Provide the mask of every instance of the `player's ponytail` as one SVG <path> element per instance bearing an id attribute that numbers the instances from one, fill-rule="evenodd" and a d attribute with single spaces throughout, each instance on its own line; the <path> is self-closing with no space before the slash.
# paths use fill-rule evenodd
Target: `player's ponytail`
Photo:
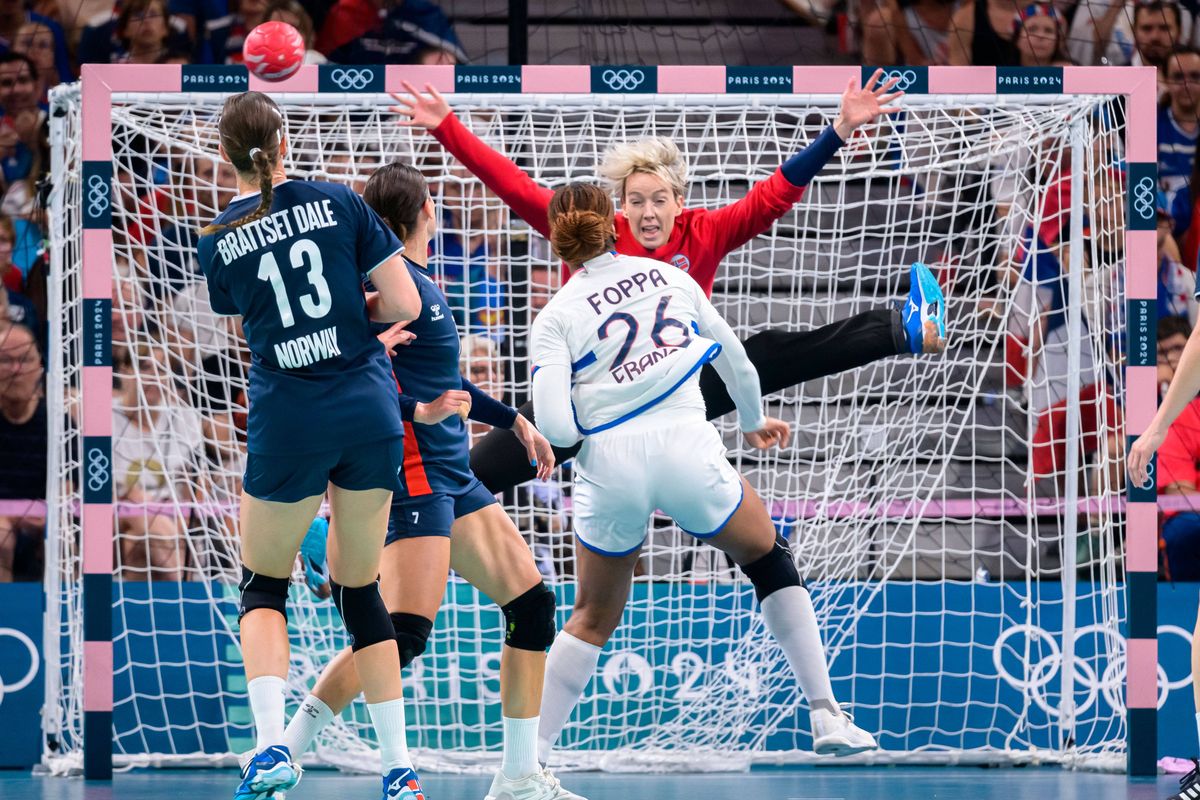
<path id="1" fill-rule="evenodd" d="M 267 215 L 270 211 L 273 198 L 273 179 L 275 168 L 280 158 L 283 130 L 283 119 L 278 107 L 267 95 L 257 92 L 245 92 L 228 97 L 223 106 L 219 127 L 220 141 L 227 157 L 244 181 L 258 184 L 260 191 L 260 202 L 255 211 L 229 224 L 211 224 L 200 230 L 201 236 L 251 223 Z"/>
<path id="2" fill-rule="evenodd" d="M 610 198 L 601 188 L 593 184 L 574 182 L 556 190 L 549 204 L 550 240 L 555 253 L 571 266 L 576 267 L 588 260 L 600 255 L 615 244 L 614 209 Z"/>
<path id="3" fill-rule="evenodd" d="M 403 243 L 416 229 L 421 210 L 430 193 L 424 177 L 415 167 L 395 160 L 379 168 L 371 175 L 363 192 L 363 199 L 384 221 Z"/>

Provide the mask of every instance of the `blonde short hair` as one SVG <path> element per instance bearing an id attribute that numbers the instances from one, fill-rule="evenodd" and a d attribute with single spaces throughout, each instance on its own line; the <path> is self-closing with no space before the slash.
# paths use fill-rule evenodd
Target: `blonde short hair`
<path id="1" fill-rule="evenodd" d="M 600 166 L 600 172 L 610 190 L 619 198 L 624 199 L 626 180 L 635 173 L 646 173 L 660 178 L 679 196 L 684 195 L 687 178 L 687 166 L 676 144 L 667 138 L 659 137 L 648 137 L 611 146 L 605 153 Z"/>

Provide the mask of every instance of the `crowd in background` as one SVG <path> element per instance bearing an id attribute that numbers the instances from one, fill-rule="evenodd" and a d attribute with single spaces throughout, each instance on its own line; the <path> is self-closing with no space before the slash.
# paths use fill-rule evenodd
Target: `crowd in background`
<path id="1" fill-rule="evenodd" d="M 1199 204 L 1192 191 L 1200 129 L 1200 5 L 1192 0 L 1125 0 L 1034 2 L 1007 0 L 864 0 L 860 13 L 863 62 L 935 66 L 1043 67 L 1125 65 L 1154 67 L 1157 73 L 1158 201 L 1158 363 L 1160 391 L 1165 390 L 1192 326 L 1197 323 L 1196 272 L 1200 243 Z M 1013 391 L 1024 391 L 1035 426 L 1030 457 L 1035 478 L 1062 475 L 1066 458 L 1066 369 L 1047 376 L 1044 362 L 1067 338 L 1064 284 L 1067 225 L 1058 224 L 1026 232 L 1025 254 L 1009 263 L 1010 279 L 1022 283 L 1041 311 L 1032 325 L 1010 324 L 1007 346 L 1008 382 Z M 1106 361 L 1085 372 L 1080 401 L 1084 456 L 1109 473 L 1107 484 L 1118 492 L 1124 489 L 1124 443 L 1118 439 L 1123 404 L 1115 375 L 1124 365 L 1123 343 Z M 1174 425 L 1158 475 L 1158 489 L 1163 494 L 1194 495 L 1200 482 L 1200 406 Z M 1163 531 L 1163 574 L 1178 580 L 1200 579 L 1200 513 L 1167 511 Z M 1064 159 L 1054 167 L 1058 175 L 1041 201 L 1044 218 L 1055 218 L 1073 166 Z M 1122 157 L 1100 166 L 1111 173 L 1109 181 L 1123 189 L 1127 181 Z M 1103 327 L 1103 321 L 1084 317 L 1083 326 Z M 1081 541 L 1080 564 L 1088 560 L 1087 541 Z"/>
<path id="2" fill-rule="evenodd" d="M 394 63 L 455 64 L 467 58 L 446 13 L 429 0 L 61 0 L 11 0 L 0 4 L 0 496 L 0 581 L 41 579 L 49 423 L 44 386 L 49 337 L 47 224 L 41 202 L 49 172 L 48 91 L 55 85 L 76 80 L 81 64 L 241 64 L 244 35 L 265 20 L 283 20 L 297 27 L 308 43 L 307 63 Z M 181 478 L 211 441 L 209 457 L 227 461 L 237 449 L 236 426 L 217 426 L 210 416 L 198 414 L 187 400 L 188 387 L 173 385 L 171 353 L 147 346 L 137 329 L 159 325 L 157 310 L 168 306 L 184 315 L 202 302 L 182 275 L 191 267 L 171 260 L 143 259 L 141 264 L 118 263 L 114 289 L 114 423 L 115 499 L 133 502 L 166 501 L 171 483 Z M 189 523 L 170 512 L 121 517 L 119 561 L 127 578 L 181 579 L 190 561 L 182 542 Z M 447 241 L 446 261 L 455 260 L 464 275 L 475 269 L 485 303 L 497 308 L 503 299 L 477 256 L 481 242 Z M 163 238 L 179 252 L 191 246 L 192 228 L 151 221 L 128 232 L 144 248 Z M 164 191 L 141 200 L 168 219 L 178 209 Z M 225 165 L 203 178 L 219 187 L 233 188 L 233 174 Z M 213 359 L 220 348 L 210 330 L 192 343 Z M 211 379 L 207 385 L 218 398 L 228 380 Z M 226 398 L 226 409 L 236 407 L 239 398 Z"/>
<path id="3" fill-rule="evenodd" d="M 448 16 L 430 0 L 98 0 L 14 0 L 0 5 L 0 403 L 0 581 L 40 577 L 44 513 L 36 502 L 45 498 L 48 418 L 44 387 L 48 341 L 46 220 L 41 206 L 49 163 L 47 91 L 58 83 L 74 80 L 82 63 L 239 64 L 244 35 L 260 22 L 279 18 L 296 26 L 308 41 L 308 62 L 454 64 L 469 60 Z M 846 60 L 870 64 L 1034 66 L 1151 64 L 1158 72 L 1159 370 L 1164 385 L 1197 318 L 1195 270 L 1200 251 L 1200 195 L 1191 191 L 1200 136 L 1200 0 L 1032 3 L 1002 0 L 851 0 L 860 52 L 846 52 Z M 228 357 L 227 333 L 205 329 L 173 331 L 175 344 L 192 348 L 206 408 L 197 414 L 194 386 L 175 386 L 169 376 L 183 374 L 175 353 L 146 346 L 166 319 L 193 319 L 205 305 L 186 263 L 136 259 L 117 264 L 114 285 L 114 452 L 117 500 L 153 502 L 199 459 L 215 459 L 237 475 L 242 398 L 227 396 L 237 361 Z M 496 232 L 506 225 L 498 203 L 455 196 L 461 185 L 451 180 L 440 187 L 443 232 L 434 243 L 432 255 L 464 337 L 464 370 L 475 383 L 514 405 L 522 400 L 513 389 L 525 383 L 523 352 L 507 331 L 525 326 L 557 286 L 548 252 L 537 253 L 528 275 L 508 271 Z M 1015 392 L 1036 379 L 1036 351 L 1066 335 L 1061 256 L 1068 225 L 1059 224 L 1028 231 L 1003 280 L 1026 283 L 1043 313 L 1034 324 L 1008 330 L 1008 381 Z M 187 520 L 166 512 L 121 522 L 120 562 L 132 578 L 180 579 L 188 576 Z M 1052 390 L 1028 399 L 1035 427 L 1030 458 L 1035 476 L 1061 475 L 1065 458 L 1065 398 Z M 158 191 L 135 199 L 153 221 L 125 233 L 143 247 L 163 239 L 175 253 L 191 252 L 195 226 L 169 223 L 194 211 L 188 199 Z M 1084 447 L 1118 462 L 1124 445 L 1115 436 L 1121 411 L 1113 379 L 1084 385 Z M 1159 471 L 1162 492 L 1194 493 L 1200 480 L 1200 410 L 1193 414 L 1184 414 L 1165 449 L 1174 454 L 1170 469 Z M 1200 513 L 1172 513 L 1164 529 L 1167 554 L 1193 552 L 1200 539 Z M 316 177 L 362 181 L 370 165 L 351 163 L 350 152 L 330 152 Z M 1043 218 L 1059 218 L 1071 165 L 1062 162 L 1048 183 Z M 236 184 L 229 165 L 212 165 L 197 181 L 231 198 Z M 561 501 L 548 488 L 527 489 L 546 510 L 546 530 L 562 530 Z M 1191 575 L 1181 555 L 1166 567 L 1175 578 Z M 1105 166 L 1121 186 L 1123 164 L 1119 155 Z M 236 498 L 237 485 L 199 490 Z M 1116 468 L 1109 484 L 1120 485 L 1124 473 Z M 512 302 L 528 295 L 529 308 Z"/>

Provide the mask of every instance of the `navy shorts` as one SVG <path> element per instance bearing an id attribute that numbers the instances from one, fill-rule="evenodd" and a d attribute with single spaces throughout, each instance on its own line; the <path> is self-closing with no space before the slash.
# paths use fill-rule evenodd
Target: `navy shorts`
<path id="1" fill-rule="evenodd" d="M 391 439 L 299 456 L 270 456 L 248 453 L 243 489 L 253 497 L 267 501 L 289 503 L 324 494 L 329 483 L 343 489 L 357 491 L 376 489 L 399 491 L 403 488 L 399 471 L 403 460 L 403 436 Z"/>
<path id="2" fill-rule="evenodd" d="M 447 492 L 438 492 L 414 497 L 397 495 L 393 502 L 389 519 L 386 545 L 401 539 L 434 536 L 450 537 L 453 521 L 497 502 L 495 498 L 477 478 L 473 478 L 460 488 Z"/>

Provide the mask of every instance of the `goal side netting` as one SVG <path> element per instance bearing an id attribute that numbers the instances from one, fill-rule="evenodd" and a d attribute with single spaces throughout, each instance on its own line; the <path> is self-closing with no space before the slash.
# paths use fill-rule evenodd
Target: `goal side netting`
<path id="1" fill-rule="evenodd" d="M 812 592 L 837 693 L 882 746 L 876 762 L 1032 761 L 1121 766 L 1125 751 L 1121 474 L 1124 323 L 1124 105 L 1117 96 L 908 96 L 904 111 L 844 146 L 780 222 L 724 259 L 712 299 L 743 338 L 769 329 L 801 331 L 904 303 L 911 262 L 929 264 L 947 292 L 949 345 L 943 356 L 886 358 L 771 395 L 769 412 L 794 424 L 794 444 L 767 456 L 747 450 L 729 416 L 718 421 L 735 463 L 764 497 Z M 243 467 L 247 352 L 236 328 L 211 312 L 195 256 L 196 233 L 236 195 L 232 172 L 216 156 L 220 94 L 114 94 L 113 99 L 113 455 L 115 507 L 113 748 L 117 764 L 226 763 L 253 743 L 237 636 L 238 500 Z M 655 518 L 626 612 L 551 764 L 610 768 L 721 769 L 812 759 L 807 705 L 758 611 L 750 584 L 726 558 Z M 289 175 L 362 185 L 376 165 L 398 158 L 424 169 L 441 215 L 432 261 L 465 336 L 463 371 L 484 389 L 514 405 L 528 397 L 527 333 L 558 272 L 546 243 L 425 133 L 397 125 L 386 96 L 285 95 Z M 453 96 L 466 125 L 545 185 L 596 178 L 598 155 L 612 142 L 654 134 L 676 141 L 690 164 L 687 205 L 712 209 L 736 200 L 819 134 L 836 114 L 836 97 L 813 96 Z M 59 342 L 50 374 L 56 487 L 48 543 L 47 762 L 78 764 L 83 710 L 80 515 L 81 216 L 89 191 L 82 185 L 78 88 L 55 92 L 52 325 Z M 498 676 L 502 631 L 499 610 L 453 575 L 427 651 L 404 675 L 411 743 L 423 769 L 478 769 L 498 762 L 501 731 Z M 569 466 L 549 482 L 526 484 L 503 499 L 567 618 L 575 592 Z M 291 593 L 289 712 L 346 639 L 332 605 L 309 594 L 298 571 Z M 315 759 L 350 769 L 372 769 L 377 756 L 365 707 L 358 701 L 318 739 Z"/>

